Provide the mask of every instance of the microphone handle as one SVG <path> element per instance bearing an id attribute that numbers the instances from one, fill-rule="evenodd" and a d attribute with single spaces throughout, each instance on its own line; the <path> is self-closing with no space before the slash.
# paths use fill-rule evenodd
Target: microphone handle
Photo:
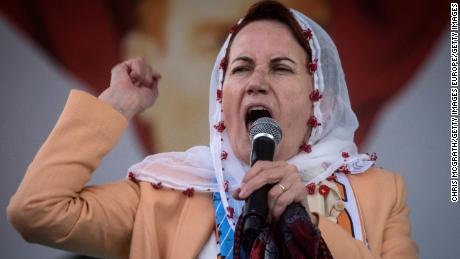
<path id="1" fill-rule="evenodd" d="M 253 192 L 247 200 L 246 200 L 244 212 L 244 221 L 243 232 L 246 239 L 247 248 L 251 248 L 255 240 L 259 235 L 266 221 L 266 217 L 268 213 L 267 198 L 268 191 L 270 190 L 273 185 L 266 185 Z"/>
<path id="2" fill-rule="evenodd" d="M 246 237 L 246 244 L 249 249 L 251 249 L 254 241 L 258 236 L 265 223 L 268 212 L 267 195 L 273 185 L 265 185 L 251 194 L 246 201 L 243 214 L 243 220 L 244 224 L 243 229 L 244 236 Z M 273 161 L 275 146 L 276 145 L 273 139 L 264 136 L 253 139 L 253 143 L 251 155 L 251 168 L 258 160 Z"/>

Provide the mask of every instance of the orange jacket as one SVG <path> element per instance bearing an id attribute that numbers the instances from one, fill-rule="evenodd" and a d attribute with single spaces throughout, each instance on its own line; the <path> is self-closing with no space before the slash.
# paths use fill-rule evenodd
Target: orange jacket
<path id="1" fill-rule="evenodd" d="M 9 220 L 25 240 L 96 257 L 147 258 L 196 258 L 213 232 L 214 222 L 214 211 L 211 194 L 197 193 L 189 198 L 178 191 L 152 188 L 151 184 L 143 182 L 137 183 L 127 180 L 96 186 L 85 186 L 105 155 L 114 147 L 128 123 L 122 115 L 92 96 L 81 91 L 73 90 L 55 127 L 31 163 L 17 192 L 11 199 L 7 210 Z M 319 227 L 326 242 L 335 258 L 417 258 L 418 247 L 411 239 L 405 187 L 401 176 L 377 168 L 373 168 L 362 174 L 348 176 L 359 203 L 369 244 L 369 249 L 360 241 L 354 239 L 345 229 L 323 217 L 319 221 Z"/>

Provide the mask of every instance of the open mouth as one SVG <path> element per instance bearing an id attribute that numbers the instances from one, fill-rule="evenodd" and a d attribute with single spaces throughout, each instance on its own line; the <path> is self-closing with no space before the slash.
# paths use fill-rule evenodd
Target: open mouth
<path id="1" fill-rule="evenodd" d="M 253 107 L 249 107 L 246 113 L 246 115 L 245 120 L 247 129 L 249 129 L 253 122 L 260 118 L 264 117 L 268 117 L 272 118 L 272 116 L 269 110 L 262 106 L 255 106 Z"/>

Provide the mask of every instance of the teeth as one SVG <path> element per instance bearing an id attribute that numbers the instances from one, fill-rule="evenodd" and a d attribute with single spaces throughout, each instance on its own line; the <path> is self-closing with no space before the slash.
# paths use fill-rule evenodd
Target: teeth
<path id="1" fill-rule="evenodd" d="M 258 110 L 267 110 L 265 107 L 261 106 L 253 106 L 255 107 L 251 107 L 247 110 L 249 111 Z"/>

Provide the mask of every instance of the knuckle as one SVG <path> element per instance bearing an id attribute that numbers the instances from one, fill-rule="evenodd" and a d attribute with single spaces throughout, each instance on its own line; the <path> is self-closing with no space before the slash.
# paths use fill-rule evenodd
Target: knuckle
<path id="1" fill-rule="evenodd" d="M 265 169 L 269 166 L 270 162 L 269 161 L 259 160 L 256 164 L 261 168 Z"/>
<path id="2" fill-rule="evenodd" d="M 133 59 L 133 62 L 140 63 L 140 62 L 144 62 L 144 59 L 141 57 L 137 57 Z"/>
<path id="3" fill-rule="evenodd" d="M 296 173 L 296 175 L 298 171 L 296 166 L 289 164 L 286 166 L 287 171 L 291 173 Z"/>
<path id="4" fill-rule="evenodd" d="M 279 215 L 277 216 L 281 215 L 284 210 L 285 210 L 286 206 L 284 203 L 277 202 L 275 205 L 274 209 L 275 215 Z"/>
<path id="5" fill-rule="evenodd" d="M 268 195 L 268 199 L 270 200 L 272 200 L 276 199 L 277 195 L 275 188 L 273 188 L 269 191 Z"/>
<path id="6" fill-rule="evenodd" d="M 123 64 L 121 63 L 122 64 L 118 64 L 112 67 L 111 72 L 111 73 L 115 73 L 121 68 Z"/>
<path id="7" fill-rule="evenodd" d="M 271 165 L 266 162 L 268 161 L 260 161 L 260 164 L 259 162 L 256 163 L 259 163 L 258 166 L 258 170 L 261 171 L 265 171 L 271 168 L 272 167 Z"/>
<path id="8" fill-rule="evenodd" d="M 275 183 L 279 182 L 279 177 L 277 175 L 273 174 L 268 174 L 267 179 L 267 183 Z"/>
<path id="9" fill-rule="evenodd" d="M 285 161 L 277 161 L 277 165 L 280 167 L 285 167 L 290 165 Z"/>
<path id="10" fill-rule="evenodd" d="M 286 193 L 285 195 L 282 195 L 279 197 L 276 205 L 283 206 L 289 201 L 289 197 Z"/>
<path id="11" fill-rule="evenodd" d="M 301 182 L 301 178 L 299 174 L 295 173 L 291 173 L 290 177 L 290 181 L 291 179 L 292 181 L 297 183 L 300 182 Z"/>

